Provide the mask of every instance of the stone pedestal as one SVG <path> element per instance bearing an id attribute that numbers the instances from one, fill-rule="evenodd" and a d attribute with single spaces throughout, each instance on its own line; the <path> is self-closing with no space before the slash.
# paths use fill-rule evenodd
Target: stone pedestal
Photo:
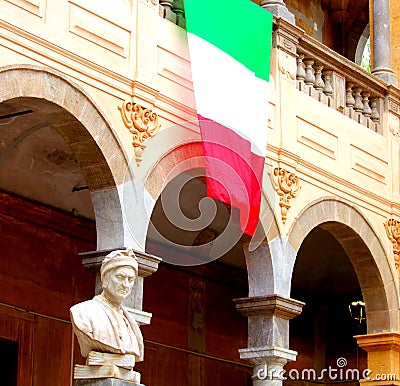
<path id="1" fill-rule="evenodd" d="M 253 375 L 252 377 L 254 386 L 281 386 L 284 378 L 283 366 L 289 361 L 294 361 L 298 353 L 289 349 L 289 320 L 300 314 L 304 303 L 293 299 L 287 298 L 277 295 L 269 295 L 246 298 L 235 299 L 237 309 L 244 315 L 248 317 L 248 348 L 239 350 L 240 358 L 249 360 L 253 367 Z"/>
<path id="2" fill-rule="evenodd" d="M 108 379 L 78 380 L 76 382 L 76 386 L 144 386 L 144 385 L 121 380 L 112 378 L 108 378 Z"/>

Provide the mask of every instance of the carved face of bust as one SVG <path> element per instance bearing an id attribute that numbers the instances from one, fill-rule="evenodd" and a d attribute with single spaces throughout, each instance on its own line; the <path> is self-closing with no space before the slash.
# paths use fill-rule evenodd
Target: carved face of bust
<path id="1" fill-rule="evenodd" d="M 129 294 L 133 287 L 136 276 L 135 272 L 133 268 L 128 266 L 121 266 L 123 267 L 118 267 L 110 271 L 105 279 L 105 281 L 103 284 L 103 288 L 104 294 L 106 298 L 115 303 L 120 304 Z"/>

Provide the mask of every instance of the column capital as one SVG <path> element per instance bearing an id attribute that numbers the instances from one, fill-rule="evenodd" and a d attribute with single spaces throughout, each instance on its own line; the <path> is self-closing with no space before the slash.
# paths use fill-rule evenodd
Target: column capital
<path id="1" fill-rule="evenodd" d="M 100 272 L 101 264 L 107 254 L 108 254 L 115 250 L 122 249 L 126 249 L 124 246 L 116 248 L 79 253 L 79 255 L 82 259 L 82 265 L 94 273 Z M 158 265 L 162 260 L 161 258 L 155 256 L 141 251 L 133 250 L 138 259 L 139 269 L 138 273 L 139 277 L 146 277 L 157 271 Z"/>
<path id="2" fill-rule="evenodd" d="M 254 364 L 266 364 L 272 362 L 280 363 L 284 365 L 289 361 L 295 361 L 298 352 L 286 348 L 280 347 L 270 347 L 264 346 L 262 347 L 252 347 L 241 349 L 239 349 L 240 358 L 248 360 Z"/>
<path id="3" fill-rule="evenodd" d="M 383 333 L 378 333 L 354 336 L 357 340 L 358 345 L 368 353 L 368 369 L 372 372 L 368 375 L 368 379 L 363 379 L 360 383 L 365 386 L 382 386 L 393 385 L 400 386 L 400 333 L 396 332 L 381 332 Z"/>
<path id="4" fill-rule="evenodd" d="M 237 310 L 245 316 L 249 317 L 254 316 L 276 316 L 284 319 L 289 320 L 301 314 L 304 303 L 295 299 L 287 298 L 286 298 L 276 294 L 272 295 L 233 299 L 235 301 Z"/>
<path id="5" fill-rule="evenodd" d="M 366 351 L 369 352 L 377 351 L 392 350 L 400 352 L 400 333 L 394 332 L 384 332 L 382 333 L 376 333 L 372 334 L 360 335 L 355 336 L 358 345 Z"/>

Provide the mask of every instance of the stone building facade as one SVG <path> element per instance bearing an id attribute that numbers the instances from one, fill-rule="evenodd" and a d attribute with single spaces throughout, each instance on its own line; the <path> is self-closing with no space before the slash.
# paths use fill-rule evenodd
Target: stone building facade
<path id="1" fill-rule="evenodd" d="M 145 361 L 136 366 L 145 385 L 236 385 L 303 384 L 310 380 L 322 383 L 353 380 L 365 370 L 372 371 L 362 383 L 397 384 L 400 377 L 399 277 L 400 241 L 400 165 L 398 33 L 398 4 L 392 0 L 339 1 L 335 0 L 262 0 L 257 3 L 275 14 L 271 68 L 272 90 L 269 104 L 268 141 L 259 228 L 253 240 L 239 234 L 236 209 L 205 199 L 204 167 L 193 92 L 182 2 L 149 0 L 90 0 L 1 0 L 0 5 L 0 241 L 0 357 L 7 385 L 74 385 L 71 368 L 82 361 L 70 326 L 68 308 L 99 291 L 98 266 L 108 251 L 123 247 L 134 248 L 139 258 L 139 277 L 127 305 L 140 323 L 145 340 Z M 359 66 L 368 36 L 372 46 L 372 75 Z M 238 109 L 243 96 L 238 89 Z M 332 368 L 338 377 L 323 371 Z M 268 370 L 273 378 L 261 377 Z"/>

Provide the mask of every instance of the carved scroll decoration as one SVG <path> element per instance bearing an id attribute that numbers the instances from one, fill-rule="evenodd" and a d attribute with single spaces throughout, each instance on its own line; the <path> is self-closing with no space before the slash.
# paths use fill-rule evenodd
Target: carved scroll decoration
<path id="1" fill-rule="evenodd" d="M 384 224 L 388 238 L 392 242 L 393 246 L 394 261 L 395 263 L 396 269 L 399 270 L 400 260 L 400 221 L 399 221 L 392 218 L 387 220 Z"/>
<path id="2" fill-rule="evenodd" d="M 287 69 L 283 66 L 280 64 L 279 63 L 279 68 L 280 72 L 283 76 L 284 79 L 290 83 L 294 84 L 296 77 L 295 75 L 291 73 L 291 71 Z"/>
<path id="3" fill-rule="evenodd" d="M 281 209 L 282 222 L 285 224 L 287 217 L 287 213 L 291 206 L 290 201 L 292 198 L 296 197 L 301 187 L 299 181 L 298 177 L 293 173 L 281 168 L 276 167 L 273 171 L 272 175 L 271 175 L 275 190 L 280 197 L 279 205 Z"/>
<path id="4" fill-rule="evenodd" d="M 145 108 L 138 104 L 128 101 L 124 101 L 122 106 L 118 106 L 124 124 L 130 131 L 133 135 L 133 139 L 132 144 L 134 148 L 135 158 L 138 167 L 142 160 L 142 155 L 143 151 L 147 146 L 143 143 L 148 139 L 157 133 L 160 127 L 158 120 L 158 115 L 150 109 Z"/>

